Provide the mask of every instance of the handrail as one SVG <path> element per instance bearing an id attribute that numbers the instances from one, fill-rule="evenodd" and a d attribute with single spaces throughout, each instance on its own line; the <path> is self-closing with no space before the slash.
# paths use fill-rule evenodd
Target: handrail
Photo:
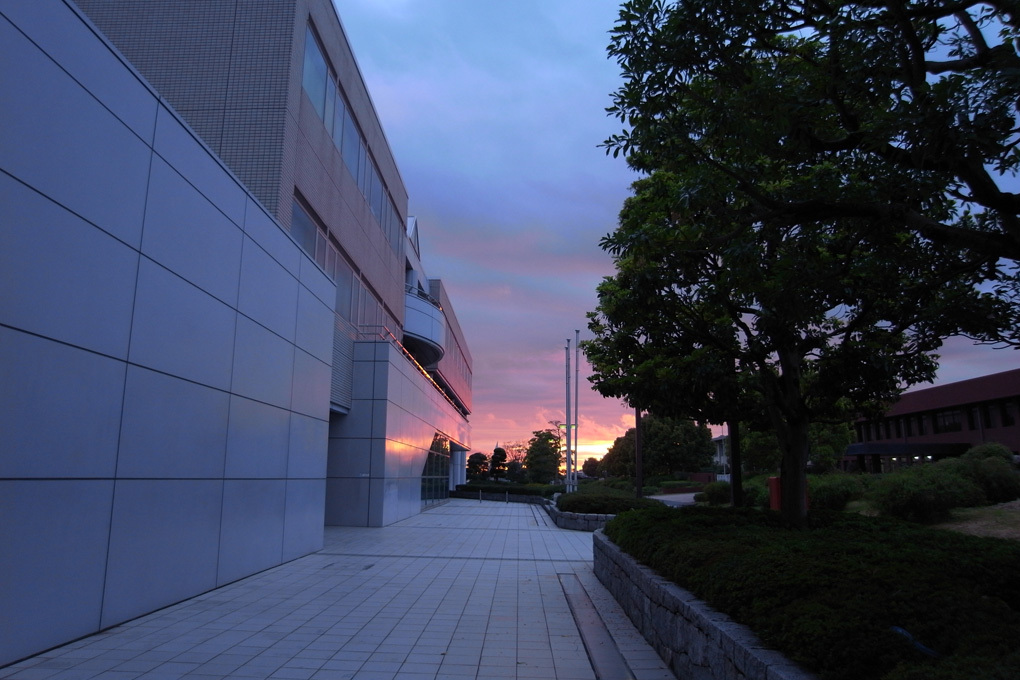
<path id="1" fill-rule="evenodd" d="M 413 294 L 429 303 L 441 311 L 443 310 L 441 303 L 435 298 L 418 287 L 410 284 L 405 284 L 405 292 L 408 294 Z"/>
<path id="2" fill-rule="evenodd" d="M 454 408 L 458 412 L 465 416 L 464 412 L 438 383 L 402 344 L 388 327 L 384 325 L 377 326 L 359 326 L 358 335 L 358 341 L 380 340 L 388 341 L 399 349 L 403 354 L 418 370 Z M 379 329 L 375 331 L 367 330 L 371 328 Z"/>

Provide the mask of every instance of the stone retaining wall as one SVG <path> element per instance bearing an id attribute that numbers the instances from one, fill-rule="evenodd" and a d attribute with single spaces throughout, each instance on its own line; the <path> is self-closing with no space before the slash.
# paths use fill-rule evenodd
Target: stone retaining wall
<path id="1" fill-rule="evenodd" d="M 538 504 L 543 505 L 552 520 L 559 528 L 591 532 L 603 528 L 608 521 L 614 518 L 615 514 L 594 514 L 563 512 L 557 508 L 554 501 L 541 496 L 488 492 L 476 492 L 455 490 L 450 492 L 450 497 L 473 500 Z"/>
<path id="2" fill-rule="evenodd" d="M 559 510 L 554 503 L 548 503 L 546 509 L 551 518 L 559 528 L 592 532 L 603 528 L 608 521 L 614 518 L 615 514 L 600 514 L 565 512 Z"/>
<path id="3" fill-rule="evenodd" d="M 664 579 L 623 552 L 599 530 L 593 535 L 594 573 L 615 598 L 638 629 L 678 678 L 700 680 L 810 680 L 814 678 L 777 652 L 767 649 L 747 627 L 735 623 L 724 615 L 714 611 L 687 591 Z"/>

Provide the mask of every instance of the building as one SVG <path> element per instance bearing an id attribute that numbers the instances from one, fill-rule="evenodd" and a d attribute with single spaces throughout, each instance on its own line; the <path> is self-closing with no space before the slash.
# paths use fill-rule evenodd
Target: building
<path id="1" fill-rule="evenodd" d="M 407 193 L 332 3 L 327 0 L 37 0 L 0 2 L 0 122 L 4 131 L 0 147 L 0 546 L 0 666 L 319 549 L 325 524 L 385 526 L 442 500 L 462 475 L 470 441 L 471 357 L 442 281 L 427 277 L 420 260 L 418 224 L 407 213 Z"/>
<path id="2" fill-rule="evenodd" d="M 1016 452 L 1020 451 L 1020 368 L 985 376 L 905 393 L 880 417 L 855 422 L 856 442 L 849 447 L 843 462 L 843 468 L 874 472 L 886 471 L 902 465 L 960 455 L 972 446 L 985 442 L 999 442 Z"/>

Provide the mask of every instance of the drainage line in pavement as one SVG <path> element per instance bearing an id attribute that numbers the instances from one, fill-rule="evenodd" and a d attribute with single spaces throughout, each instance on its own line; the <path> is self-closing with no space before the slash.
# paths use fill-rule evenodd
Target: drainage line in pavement
<path id="1" fill-rule="evenodd" d="M 579 631 L 597 680 L 634 680 L 634 675 L 628 666 L 597 610 L 576 575 L 572 573 L 562 573 L 558 576 L 572 614 Z"/>

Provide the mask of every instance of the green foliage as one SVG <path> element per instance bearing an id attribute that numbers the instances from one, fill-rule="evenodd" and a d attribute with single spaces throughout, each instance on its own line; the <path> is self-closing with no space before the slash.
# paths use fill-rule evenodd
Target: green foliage
<path id="1" fill-rule="evenodd" d="M 701 502 L 706 502 L 712 505 L 723 505 L 731 503 L 731 486 L 729 482 L 721 481 L 715 481 L 705 485 L 703 491 L 695 496 L 695 500 Z"/>
<path id="2" fill-rule="evenodd" d="M 869 493 L 869 501 L 883 514 L 922 523 L 932 523 L 948 519 L 952 508 L 971 507 L 985 503 L 985 497 L 980 487 L 968 477 L 945 465 L 932 465 L 922 464 L 884 475 L 873 485 Z"/>
<path id="3" fill-rule="evenodd" d="M 778 513 L 702 506 L 676 509 L 664 507 L 621 514 L 606 526 L 606 535 L 629 554 L 755 632 L 767 644 L 826 680 L 941 678 L 947 680 L 1020 677 L 1020 658 L 1014 641 L 1020 636 L 1020 582 L 1016 578 L 1016 565 L 1020 563 L 1020 545 L 1009 541 L 976 537 L 917 526 L 897 520 L 812 510 L 805 529 L 790 529 Z M 926 657 L 892 627 L 906 629 L 914 639 L 939 652 L 939 658 Z"/>
<path id="4" fill-rule="evenodd" d="M 769 507 L 769 494 L 766 476 L 758 476 L 744 481 L 743 486 L 743 507 L 752 508 L 765 509 Z"/>
<path id="5" fill-rule="evenodd" d="M 944 459 L 937 462 L 936 467 L 944 468 L 972 481 L 980 487 L 987 501 L 991 503 L 1005 503 L 1020 498 L 1020 478 L 1009 462 L 1004 459 L 998 449 L 999 445 L 993 445 L 987 448 L 975 447 L 959 458 Z"/>
<path id="6" fill-rule="evenodd" d="M 563 494 L 557 498 L 557 507 L 564 512 L 603 514 L 616 514 L 633 509 L 651 507 L 662 504 L 657 501 L 645 498 L 625 497 L 611 495 L 576 493 Z"/>
<path id="7" fill-rule="evenodd" d="M 1011 46 L 1017 22 L 1006 8 L 907 2 L 889 10 L 883 3 L 725 0 L 631 0 L 622 9 L 608 49 L 621 68 L 623 82 L 609 111 L 628 128 L 605 143 L 642 174 L 621 212 L 619 227 L 600 243 L 614 258 L 616 274 L 600 284 L 598 309 L 589 316 L 593 340 L 584 344 L 598 392 L 656 412 L 719 423 L 743 412 L 766 416 L 783 452 L 784 513 L 803 519 L 810 423 L 889 402 L 906 386 L 932 379 L 942 338 L 964 331 L 976 337 L 1017 341 L 1020 243 L 1018 204 L 988 173 L 988 167 L 1007 173 L 1020 168 L 1014 137 L 1015 95 L 1020 86 L 1020 67 Z M 976 36 L 1007 26 L 993 58 Z"/>
<path id="8" fill-rule="evenodd" d="M 697 471 L 710 463 L 713 453 L 710 430 L 705 425 L 698 425 L 689 420 L 655 416 L 649 413 L 641 418 L 642 465 L 644 475 L 650 486 L 659 486 L 652 479 L 670 477 L 675 473 L 686 471 Z M 631 427 L 623 437 L 617 438 L 599 464 L 598 471 L 611 476 L 627 476 L 632 477 L 636 475 L 634 442 L 635 430 Z"/>
<path id="9" fill-rule="evenodd" d="M 834 469 L 836 463 L 844 454 L 847 448 L 853 440 L 853 430 L 848 423 L 817 422 L 811 424 L 808 429 L 809 447 L 808 461 L 813 472 L 823 473 Z M 741 428 L 743 453 L 745 468 L 753 472 L 774 472 L 779 469 L 782 456 L 782 450 L 777 437 L 771 429 L 761 429 L 748 425 Z"/>
<path id="10" fill-rule="evenodd" d="M 559 467 L 562 461 L 562 455 L 560 451 L 560 437 L 558 432 L 548 429 L 533 432 L 533 436 L 529 441 L 524 463 L 527 473 L 528 480 L 533 483 L 545 484 L 556 480 L 559 475 Z"/>
<path id="11" fill-rule="evenodd" d="M 864 493 L 864 485 L 859 476 L 840 472 L 832 472 L 822 475 L 809 475 L 809 495 L 811 510 L 823 510 L 842 511 L 850 501 L 860 499 Z"/>
<path id="12" fill-rule="evenodd" d="M 996 442 L 986 442 L 970 448 L 964 454 L 962 458 L 966 460 L 981 460 L 989 458 L 999 458 L 1008 463 L 1012 463 L 1013 459 L 1012 451 L 1004 445 Z"/>
<path id="13" fill-rule="evenodd" d="M 489 473 L 488 458 L 484 453 L 476 452 L 469 456 L 467 462 L 467 478 L 470 480 L 481 480 L 488 479 Z"/>
<path id="14" fill-rule="evenodd" d="M 493 479 L 501 479 L 506 477 L 508 472 L 507 461 L 507 452 L 502 448 L 496 446 L 490 459 L 490 474 Z"/>
<path id="15" fill-rule="evenodd" d="M 975 480 L 984 492 L 987 499 L 990 503 L 1002 503 L 1012 501 L 1020 498 L 1020 477 L 1010 464 L 998 457 L 993 456 L 976 461 L 975 472 Z"/>
<path id="16" fill-rule="evenodd" d="M 591 477 L 593 478 L 598 476 L 599 460 L 593 457 L 589 457 L 582 463 L 581 470 L 586 477 Z"/>

